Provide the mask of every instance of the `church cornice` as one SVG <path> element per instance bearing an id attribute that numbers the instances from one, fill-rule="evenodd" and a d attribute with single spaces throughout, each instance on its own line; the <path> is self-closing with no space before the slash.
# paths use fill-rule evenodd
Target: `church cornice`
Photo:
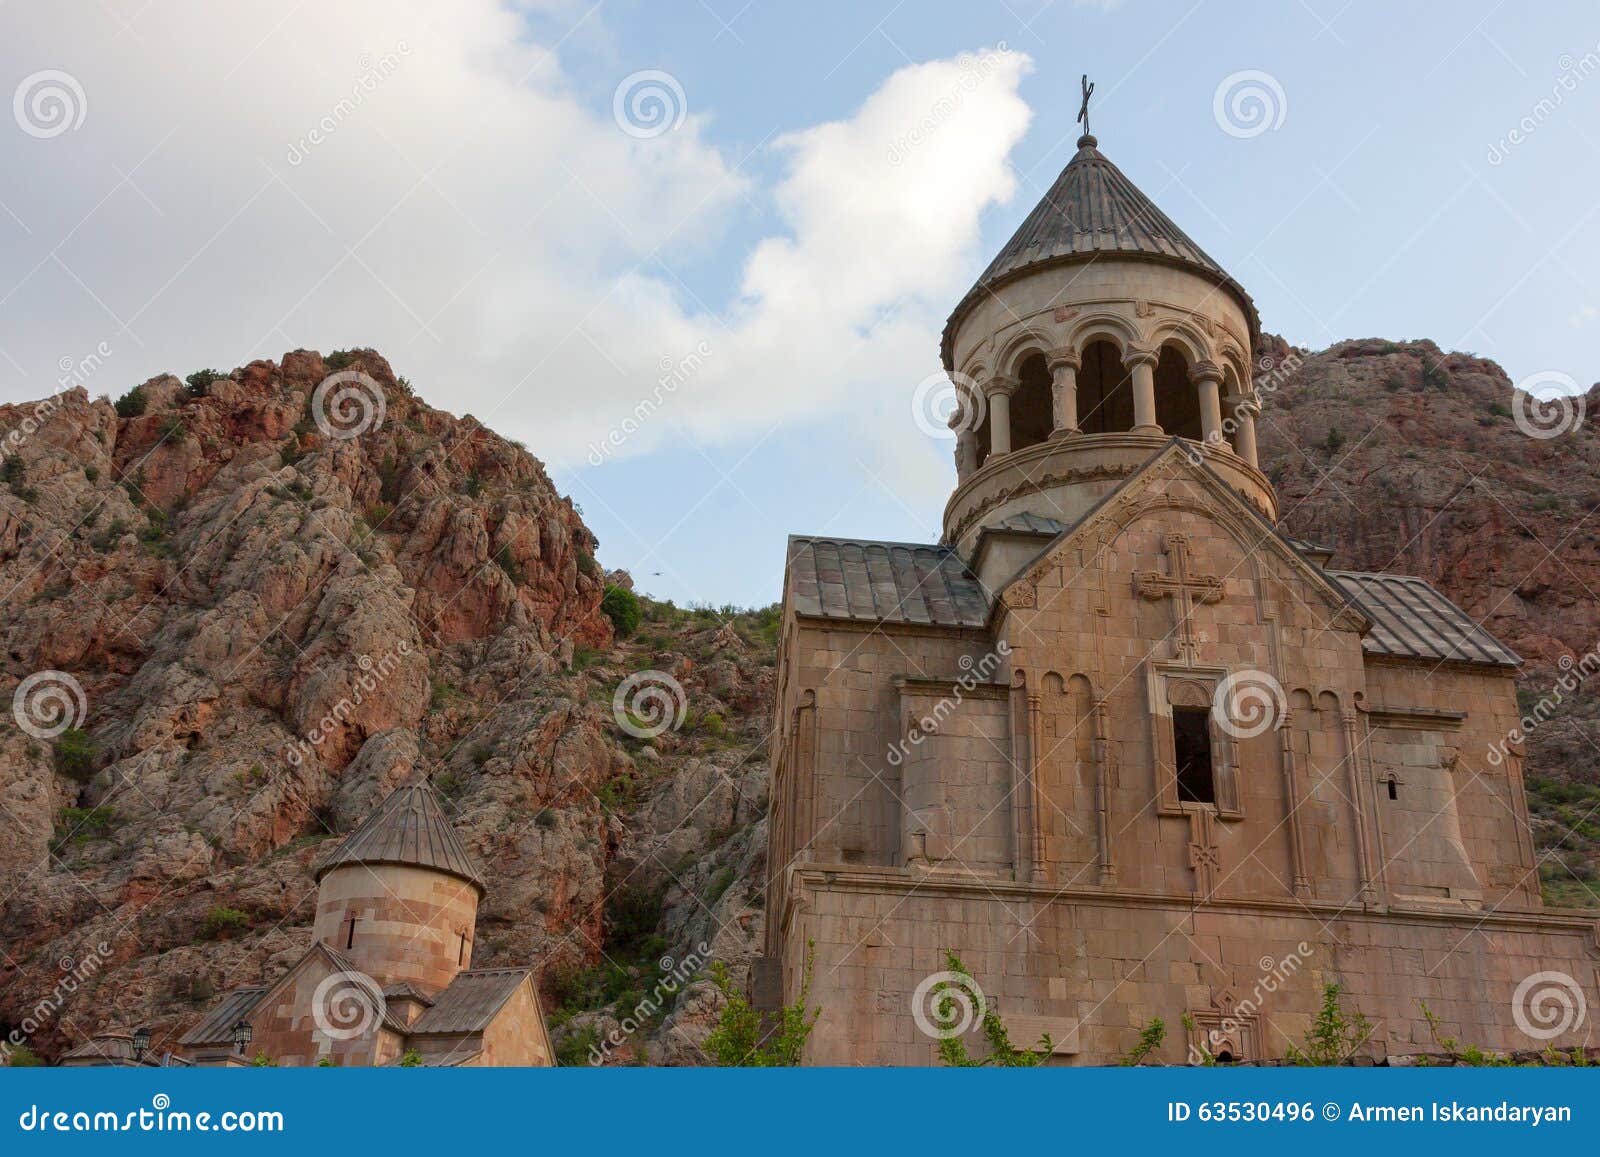
<path id="1" fill-rule="evenodd" d="M 810 863 L 798 865 L 791 872 L 791 896 L 801 892 L 808 896 L 807 908 L 815 908 L 815 893 L 823 891 L 900 896 L 925 896 L 1119 908 L 1135 907 L 1165 909 L 1177 913 L 1193 913 L 1197 908 L 1193 893 L 1158 894 L 1118 888 L 1057 886 L 976 876 L 965 878 L 909 872 L 900 869 Z M 1423 908 L 1400 905 L 1371 905 L 1361 908 L 1333 900 L 1259 897 L 1255 898 L 1211 897 L 1197 907 L 1210 915 L 1240 915 L 1325 917 L 1351 923 L 1365 921 L 1422 926 L 1455 926 L 1467 929 L 1489 928 L 1587 934 L 1590 954 L 1600 959 L 1600 919 L 1590 916 L 1543 911 L 1521 912 L 1459 908 Z"/>

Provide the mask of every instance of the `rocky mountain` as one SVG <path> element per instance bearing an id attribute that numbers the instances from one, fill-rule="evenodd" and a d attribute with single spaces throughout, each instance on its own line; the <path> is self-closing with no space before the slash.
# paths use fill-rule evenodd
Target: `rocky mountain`
<path id="1" fill-rule="evenodd" d="M 17 704 L 0 721 L 0 1036 L 27 1024 L 29 1045 L 46 1057 L 108 1025 L 152 1024 L 158 1042 L 183 1031 L 223 988 L 272 980 L 307 944 L 317 858 L 394 786 L 428 772 L 488 879 L 474 964 L 536 963 L 564 1061 L 695 1063 L 720 999 L 707 982 L 664 983 L 719 957 L 741 972 L 762 933 L 767 763 L 776 613 L 682 609 L 645 600 L 637 625 L 605 595 L 632 583 L 599 570 L 594 537 L 533 456 L 476 423 L 431 409 L 374 351 L 297 352 L 232 371 L 153 379 L 113 402 L 72 390 L 36 404 L 0 408 L 0 695 Z M 1600 637 L 1600 446 L 1587 425 L 1545 440 L 1518 429 L 1510 383 L 1494 363 L 1422 342 L 1351 341 L 1314 354 L 1268 338 L 1260 373 L 1262 458 L 1281 495 L 1286 530 L 1335 548 L 1335 565 L 1423 574 L 1530 660 L 1522 692 L 1529 711 Z M 1600 905 L 1600 707 L 1583 690 L 1552 705 L 1529 739 L 1528 775 L 1551 900 Z M 657 729 L 660 710 L 682 713 L 676 728 Z M 50 736 L 63 710 L 75 727 Z"/>
<path id="2" fill-rule="evenodd" d="M 0 1028 L 28 1025 L 30 1046 L 45 1057 L 107 1025 L 151 1022 L 159 1040 L 189 1024 L 220 990 L 271 979 L 305 949 L 314 900 L 313 866 L 327 841 L 353 827 L 389 789 L 427 771 L 451 802 L 459 829 L 490 879 L 474 962 L 481 966 L 537 961 L 547 987 L 581 991 L 610 967 L 608 940 L 683 956 L 702 941 L 736 962 L 749 953 L 751 881 L 760 880 L 761 761 L 745 759 L 758 740 L 772 647 L 746 622 L 659 608 L 639 637 L 617 649 L 592 535 L 532 456 L 477 424 L 432 410 L 374 352 L 295 353 L 223 374 L 154 378 L 113 403 L 74 389 L 39 404 L 0 408 L 4 453 L 0 491 L 0 641 L 8 712 L 0 729 Z M 616 726 L 611 689 L 636 666 L 656 665 L 676 678 L 695 712 L 680 730 L 643 744 Z M 56 1011 L 48 1005 L 68 979 L 80 989 Z"/>

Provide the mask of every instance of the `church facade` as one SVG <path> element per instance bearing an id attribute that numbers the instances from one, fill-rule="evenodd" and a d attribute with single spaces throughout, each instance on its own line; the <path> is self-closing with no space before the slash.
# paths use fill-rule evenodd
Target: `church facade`
<path id="1" fill-rule="evenodd" d="M 1086 135 L 1065 171 L 951 315 L 941 344 L 944 367 L 958 387 L 956 475 L 937 545 L 794 536 L 788 543 L 774 728 L 767 945 L 754 973 L 757 998 L 795 1000 L 810 963 L 810 1000 L 824 1010 L 807 1055 L 816 1064 L 935 1064 L 939 1036 L 977 1026 L 939 1019 L 938 980 L 954 951 L 1020 1046 L 1050 1036 L 1055 1064 L 1113 1064 L 1156 1017 L 1170 1029 L 1159 1059 L 1270 1060 L 1299 1045 L 1330 984 L 1373 1025 L 1365 1056 L 1438 1051 L 1423 1005 L 1447 1035 L 1498 1050 L 1594 1043 L 1583 1015 L 1547 1036 L 1549 1000 L 1589 1009 L 1600 1003 L 1600 932 L 1592 914 L 1543 907 L 1514 731 L 1518 658 L 1422 579 L 1336 569 L 1328 552 L 1278 531 L 1279 504 L 1256 453 L 1258 315 L 1248 294 L 1127 179 Z"/>

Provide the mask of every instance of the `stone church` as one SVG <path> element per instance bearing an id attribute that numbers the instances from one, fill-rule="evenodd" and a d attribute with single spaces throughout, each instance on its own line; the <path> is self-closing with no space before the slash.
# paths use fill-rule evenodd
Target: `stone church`
<path id="1" fill-rule="evenodd" d="M 395 790 L 317 866 L 318 893 L 310 948 L 273 983 L 229 991 L 176 1042 L 176 1051 L 147 1033 L 109 1033 L 90 1039 L 63 1057 L 63 1065 L 305 1065 L 548 1066 L 555 1062 L 531 967 L 471 968 L 477 908 L 485 890 L 482 877 L 445 816 L 433 788 L 424 782 Z"/>
<path id="2" fill-rule="evenodd" d="M 1516 656 L 1421 578 L 1335 569 L 1329 552 L 1277 530 L 1278 500 L 1256 457 L 1258 315 L 1249 295 L 1084 136 L 1071 162 L 948 318 L 942 365 L 960 389 L 955 484 L 937 545 L 794 535 L 787 548 L 774 735 L 767 942 L 752 977 L 758 1001 L 795 1000 L 811 953 L 810 1001 L 824 1010 L 807 1054 L 813 1064 L 936 1064 L 937 1036 L 968 1026 L 930 1021 L 930 987 L 954 950 L 1020 1046 L 1051 1037 L 1054 1064 L 1113 1064 L 1158 1016 L 1170 1029 L 1159 1059 L 1271 1060 L 1300 1044 L 1329 983 L 1374 1026 L 1364 1056 L 1437 1051 L 1421 1002 L 1461 1041 L 1504 1050 L 1593 1043 L 1582 1014 L 1553 1037 L 1528 1002 L 1564 997 L 1575 1010 L 1600 1008 L 1594 914 L 1543 907 L 1517 748 L 1500 756 L 1517 721 Z"/>

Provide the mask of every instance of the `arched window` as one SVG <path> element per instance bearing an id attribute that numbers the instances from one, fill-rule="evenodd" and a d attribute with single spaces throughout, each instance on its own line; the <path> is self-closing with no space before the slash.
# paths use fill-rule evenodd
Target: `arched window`
<path id="1" fill-rule="evenodd" d="M 1203 435 L 1197 386 L 1190 380 L 1189 367 L 1186 359 L 1176 347 L 1169 345 L 1162 347 L 1154 375 L 1154 387 L 1158 424 L 1166 434 L 1199 441 Z"/>
<path id="2" fill-rule="evenodd" d="M 1135 422 L 1130 374 L 1123 368 L 1120 352 L 1113 343 L 1103 340 L 1089 342 L 1083 351 L 1082 364 L 1077 375 L 1077 404 L 1080 429 L 1087 435 L 1130 431 Z"/>
<path id="3" fill-rule="evenodd" d="M 1037 353 L 1029 356 L 1019 365 L 1017 373 L 1020 383 L 1010 401 L 1011 431 L 1011 445 L 1013 451 L 1046 441 L 1052 430 L 1052 392 L 1051 377 L 1044 355 Z"/>

